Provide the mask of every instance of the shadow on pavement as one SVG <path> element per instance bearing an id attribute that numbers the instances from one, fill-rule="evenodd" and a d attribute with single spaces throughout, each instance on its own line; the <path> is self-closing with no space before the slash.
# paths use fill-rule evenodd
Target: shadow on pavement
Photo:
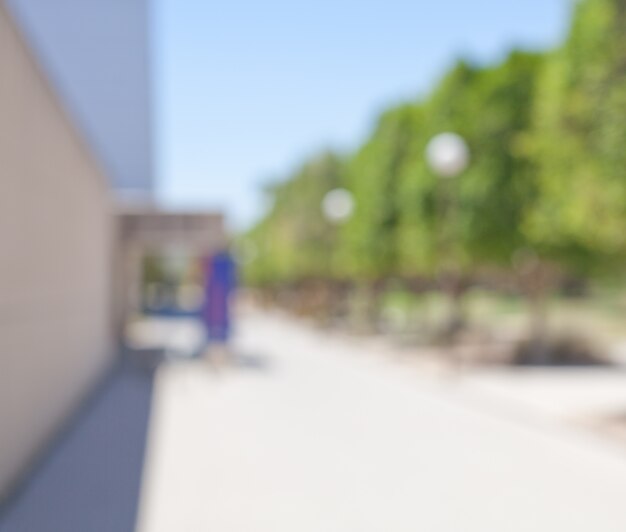
<path id="1" fill-rule="evenodd" d="M 154 380 L 154 370 L 126 367 L 118 369 L 114 373 L 77 416 L 67 431 L 60 437 L 1 511 L 0 516 L 0 532 L 129 532 L 134 530 L 139 499 Z"/>
<path id="2" fill-rule="evenodd" d="M 273 370 L 272 362 L 269 358 L 259 354 L 240 352 L 235 352 L 233 355 L 233 366 L 244 370 L 263 371 L 261 372 Z"/>

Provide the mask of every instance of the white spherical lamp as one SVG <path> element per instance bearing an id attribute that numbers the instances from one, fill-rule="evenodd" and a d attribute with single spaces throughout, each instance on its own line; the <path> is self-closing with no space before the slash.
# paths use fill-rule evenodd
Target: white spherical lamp
<path id="1" fill-rule="evenodd" d="M 455 133 L 447 132 L 435 136 L 429 143 L 426 149 L 426 158 L 429 165 L 439 176 L 449 178 L 455 177 L 462 173 L 468 166 L 470 159 L 470 153 L 466 142 L 461 136 Z"/>
<path id="2" fill-rule="evenodd" d="M 347 189 L 339 188 L 328 192 L 323 199 L 322 204 L 322 211 L 327 220 L 333 223 L 342 223 L 348 220 L 351 216 L 354 210 L 354 200 L 352 195 Z"/>

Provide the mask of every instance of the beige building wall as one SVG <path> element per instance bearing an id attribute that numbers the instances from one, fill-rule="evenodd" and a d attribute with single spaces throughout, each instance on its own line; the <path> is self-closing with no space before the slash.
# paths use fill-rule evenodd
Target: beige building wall
<path id="1" fill-rule="evenodd" d="M 0 0 L 0 501 L 14 482 L 111 364 L 114 351 L 111 341 L 110 297 L 111 289 L 111 210 L 108 186 L 94 159 L 63 111 Z"/>

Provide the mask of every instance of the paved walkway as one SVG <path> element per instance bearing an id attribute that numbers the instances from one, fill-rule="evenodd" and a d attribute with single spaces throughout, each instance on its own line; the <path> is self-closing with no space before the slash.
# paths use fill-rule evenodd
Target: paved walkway
<path id="1" fill-rule="evenodd" d="M 135 528 L 151 402 L 153 381 L 151 373 L 130 368 L 119 368 L 101 387 L 73 419 L 73 423 L 55 442 L 4 508 L 0 508 L 0 532 L 131 532 Z"/>
<path id="2" fill-rule="evenodd" d="M 383 357 L 371 356 L 344 340 L 334 339 L 277 318 L 258 316 L 245 317 L 237 342 L 238 366 L 215 375 L 203 362 L 181 362 L 162 367 L 157 377 L 149 446 L 140 513 L 140 532 L 182 531 L 251 532 L 449 532 L 558 532 L 623 532 L 626 528 L 626 454 L 591 436 L 549 423 L 527 423 L 508 417 L 504 407 L 483 403 L 452 379 L 445 382 L 420 377 Z"/>

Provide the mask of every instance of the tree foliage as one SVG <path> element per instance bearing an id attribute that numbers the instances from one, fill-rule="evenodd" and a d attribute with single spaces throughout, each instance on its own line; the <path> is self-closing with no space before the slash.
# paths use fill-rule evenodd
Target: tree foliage
<path id="1" fill-rule="evenodd" d="M 511 258 L 518 250 L 531 249 L 573 271 L 619 270 L 626 250 L 626 119 L 626 0 L 585 0 L 576 7 L 570 34 L 561 48 L 541 54 L 514 51 L 498 65 L 482 66 L 459 60 L 428 97 L 390 108 L 382 114 L 365 143 L 347 158 L 328 153 L 316 156 L 268 191 L 274 207 L 247 235 L 259 246 L 259 258 L 248 268 L 254 282 L 289 282 L 321 276 L 369 281 L 392 277 L 432 276 L 440 268 L 445 256 L 452 257 L 459 269 L 469 276 L 492 268 L 510 269 Z M 469 169 L 456 179 L 445 180 L 437 177 L 426 164 L 424 151 L 431 137 L 449 130 L 465 137 L 473 157 Z M 343 227 L 333 227 L 322 216 L 320 205 L 325 193 L 339 185 L 353 192 L 356 208 L 353 216 Z"/>
<path id="2" fill-rule="evenodd" d="M 626 180 L 624 174 L 626 166 L 626 3 L 622 0 L 589 0 L 577 6 L 570 35 L 563 47 L 548 56 L 546 68 L 540 84 L 533 135 L 534 149 L 538 172 L 539 194 L 527 223 L 527 233 L 543 251 L 570 267 L 585 271 L 612 268 L 624 253 L 626 246 Z"/>
<path id="3" fill-rule="evenodd" d="M 300 167 L 287 179 L 270 185 L 265 192 L 269 197 L 270 208 L 267 214 L 250 232 L 246 238 L 254 244 L 257 249 L 257 257 L 247 269 L 248 280 L 255 283 L 292 282 L 304 279 L 325 277 L 329 270 L 329 251 L 335 247 L 336 231 L 324 217 L 321 208 L 322 201 L 327 192 L 340 186 L 342 182 L 344 162 L 340 156 L 331 152 L 325 152 L 314 157 Z"/>

